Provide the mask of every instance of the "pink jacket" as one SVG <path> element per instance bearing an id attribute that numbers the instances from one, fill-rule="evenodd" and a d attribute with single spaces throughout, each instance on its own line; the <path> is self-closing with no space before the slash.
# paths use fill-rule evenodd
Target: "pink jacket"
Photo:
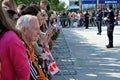
<path id="1" fill-rule="evenodd" d="M 2 61 L 1 66 L 0 77 L 1 75 L 0 80 L 29 80 L 30 76 L 30 66 L 28 62 L 28 57 L 26 52 L 26 48 L 25 46 L 18 36 L 13 31 L 9 31 L 5 33 L 1 39 L 0 37 L 0 56 Z"/>

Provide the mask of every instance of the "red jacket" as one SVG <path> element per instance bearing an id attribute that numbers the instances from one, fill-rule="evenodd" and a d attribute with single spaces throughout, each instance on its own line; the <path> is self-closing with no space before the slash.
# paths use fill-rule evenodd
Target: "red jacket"
<path id="1" fill-rule="evenodd" d="M 28 62 L 28 57 L 26 52 L 26 48 L 25 46 L 19 37 L 12 31 L 7 31 L 9 32 L 6 32 L 0 40 L 0 50 L 1 62 L 2 60 L 1 64 L 1 68 L 0 75 L 1 75 L 0 80 L 29 80 L 30 76 L 30 66 Z"/>

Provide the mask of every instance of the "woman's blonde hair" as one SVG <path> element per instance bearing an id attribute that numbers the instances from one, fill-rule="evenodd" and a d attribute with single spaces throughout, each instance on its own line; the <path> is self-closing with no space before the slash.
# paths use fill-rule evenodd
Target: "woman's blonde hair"
<path id="1" fill-rule="evenodd" d="M 14 0 L 2 0 L 2 5 L 8 6 L 7 7 L 11 10 L 13 10 L 17 12 L 17 9 L 16 4 Z"/>
<path id="2" fill-rule="evenodd" d="M 42 26 L 40 28 L 43 32 L 47 32 L 45 31 L 49 28 L 48 27 L 47 23 L 44 17 L 42 21 Z M 42 11 L 41 14 L 43 17 L 48 16 L 46 12 L 44 11 Z"/>
<path id="3" fill-rule="evenodd" d="M 21 36 L 20 30 L 19 32 L 18 30 L 14 28 L 15 27 L 11 25 L 13 24 L 11 24 L 9 18 L 7 18 L 7 16 L 4 10 L 3 11 L 1 0 L 0 3 L 0 36 L 1 38 L 3 34 L 7 31 L 11 30 L 15 32 L 20 38 Z"/>

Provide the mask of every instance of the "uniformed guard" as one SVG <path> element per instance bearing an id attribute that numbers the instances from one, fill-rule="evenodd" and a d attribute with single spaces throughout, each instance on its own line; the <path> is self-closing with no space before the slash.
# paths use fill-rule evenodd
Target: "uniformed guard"
<path id="1" fill-rule="evenodd" d="M 113 48 L 113 38 L 114 24 L 114 20 L 115 22 L 114 17 L 114 13 L 112 9 L 112 5 L 109 5 L 108 9 L 107 7 L 108 11 L 107 17 L 104 18 L 105 21 L 107 21 L 107 35 L 109 40 L 109 44 L 105 46 L 108 48 Z"/>
<path id="2" fill-rule="evenodd" d="M 99 7 L 96 13 L 96 22 L 98 30 L 98 33 L 96 34 L 101 35 L 102 29 L 102 18 L 103 14 L 101 9 Z"/>

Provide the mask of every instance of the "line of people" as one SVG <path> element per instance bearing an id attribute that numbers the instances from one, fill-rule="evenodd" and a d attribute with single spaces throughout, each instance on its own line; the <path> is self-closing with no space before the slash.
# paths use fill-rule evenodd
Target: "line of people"
<path id="1" fill-rule="evenodd" d="M 104 17 L 106 17 L 108 13 L 107 7 L 106 9 L 103 9 L 99 7 L 96 11 L 94 10 L 87 10 L 86 12 L 82 12 L 79 10 L 76 12 L 70 12 L 69 10 L 65 11 L 62 11 L 58 14 L 59 20 L 57 20 L 61 22 L 59 24 L 63 26 L 61 27 L 80 27 L 84 26 L 86 29 L 91 26 L 93 27 L 98 26 L 98 19 L 99 21 L 98 17 L 100 17 L 101 23 L 100 24 L 104 26 L 106 26 L 106 21 L 104 21 Z M 115 25 L 119 25 L 118 24 L 120 21 L 120 11 L 116 9 L 114 9 L 114 13 L 115 17 L 114 16 L 115 22 L 114 21 Z M 102 16 L 98 16 L 99 11 L 101 14 L 100 15 Z"/>
<path id="2" fill-rule="evenodd" d="M 40 8 L 35 4 L 30 4 L 29 6 L 23 5 L 19 6 L 17 11 L 15 7 L 10 8 L 12 7 L 6 5 L 5 3 L 10 3 L 5 0 L 2 2 L 0 2 L 0 80 L 52 80 L 52 75 L 51 75 L 46 62 L 48 61 L 48 57 L 45 53 L 45 47 L 48 46 L 49 46 L 49 44 L 52 40 L 51 38 L 55 33 L 58 29 L 53 25 L 56 25 L 56 21 L 54 17 L 53 16 L 48 18 L 47 7 L 47 1 L 45 0 L 41 0 L 40 4 Z M 51 24 L 49 26 L 49 22 L 47 23 L 48 19 L 49 20 Z M 11 2 L 10 5 L 12 6 Z M 12 3 L 15 4 L 15 2 Z"/>

